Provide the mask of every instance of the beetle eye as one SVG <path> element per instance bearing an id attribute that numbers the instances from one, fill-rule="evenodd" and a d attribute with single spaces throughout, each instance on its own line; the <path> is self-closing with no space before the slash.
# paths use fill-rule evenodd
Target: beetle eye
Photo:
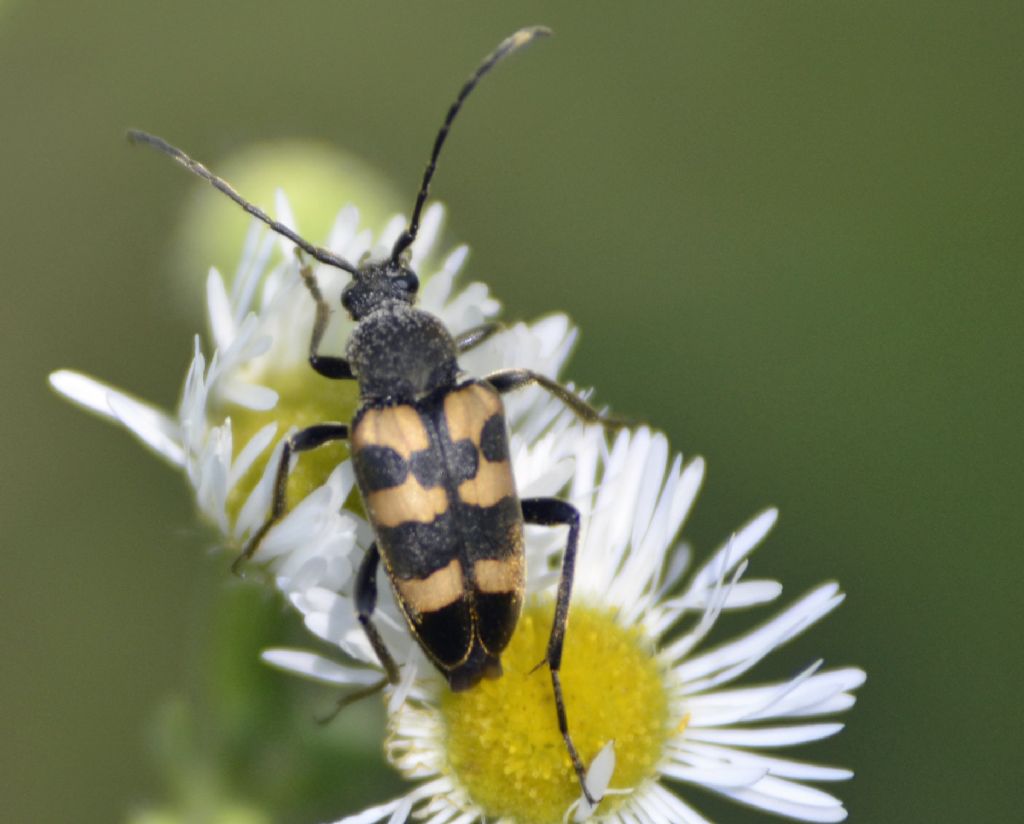
<path id="1" fill-rule="evenodd" d="M 394 284 L 400 289 L 410 295 L 415 295 L 418 290 L 419 283 L 418 278 L 411 270 L 403 270 L 400 274 L 396 275 L 393 280 Z"/>

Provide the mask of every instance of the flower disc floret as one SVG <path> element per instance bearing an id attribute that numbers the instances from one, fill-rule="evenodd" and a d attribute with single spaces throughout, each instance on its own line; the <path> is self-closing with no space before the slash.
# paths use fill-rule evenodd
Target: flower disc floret
<path id="1" fill-rule="evenodd" d="M 581 791 L 557 724 L 552 686 L 546 668 L 536 666 L 545 656 L 553 615 L 550 598 L 527 605 L 503 659 L 504 675 L 461 693 L 444 692 L 440 705 L 446 733 L 446 749 L 452 773 L 471 798 L 489 816 L 530 824 L 560 823 L 568 807 L 578 798 Z M 615 781 L 632 787 L 657 776 L 657 765 L 672 726 L 665 672 L 654 656 L 654 647 L 639 628 L 624 628 L 617 622 L 615 610 L 578 604 L 573 606 L 560 674 L 574 742 L 583 761 L 588 764 L 608 742 L 614 741 L 616 758 Z M 604 803 L 603 810 L 613 809 L 619 797 L 612 795 Z"/>

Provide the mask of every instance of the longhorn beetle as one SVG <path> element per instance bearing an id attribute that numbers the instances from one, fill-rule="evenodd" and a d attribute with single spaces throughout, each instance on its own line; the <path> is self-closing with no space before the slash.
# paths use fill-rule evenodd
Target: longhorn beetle
<path id="1" fill-rule="evenodd" d="M 292 455 L 335 441 L 348 439 L 358 485 L 376 537 L 364 556 L 355 579 L 355 600 L 358 618 L 387 677 L 376 688 L 399 680 L 398 667 L 372 620 L 377 598 L 376 577 L 381 560 L 413 637 L 456 692 L 502 674 L 500 658 L 516 627 L 525 591 L 524 523 L 569 526 L 554 615 L 545 659 L 551 674 L 559 728 L 585 796 L 595 804 L 586 786 L 584 768 L 570 735 L 559 675 L 580 529 L 580 514 L 570 503 L 554 498 L 519 499 L 514 486 L 502 394 L 534 383 L 562 401 L 583 421 L 618 427 L 571 391 L 543 375 L 524 369 L 504 369 L 479 380 L 461 378 L 457 357 L 492 336 L 500 327 L 491 322 L 452 337 L 437 317 L 413 307 L 419 280 L 409 266 L 409 248 L 415 239 L 437 160 L 455 116 L 474 87 L 500 60 L 550 31 L 538 26 L 517 31 L 487 56 L 460 90 L 437 134 L 409 222 L 386 259 L 355 265 L 307 241 L 238 194 L 228 183 L 160 137 L 130 130 L 130 142 L 147 144 L 169 155 L 316 260 L 351 274 L 340 301 L 356 324 L 343 358 L 319 353 L 330 312 L 309 266 L 301 266 L 302 277 L 317 306 L 309 350 L 309 364 L 328 380 L 358 380 L 360 404 L 351 423 L 319 423 L 287 437 L 277 467 L 270 515 L 249 541 L 234 567 L 252 556 L 269 530 L 286 512 L 286 484 Z"/>

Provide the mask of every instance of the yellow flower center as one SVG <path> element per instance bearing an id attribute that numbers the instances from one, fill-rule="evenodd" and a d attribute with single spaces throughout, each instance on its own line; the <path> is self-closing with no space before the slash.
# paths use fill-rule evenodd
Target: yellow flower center
<path id="1" fill-rule="evenodd" d="M 568 806 L 582 794 L 557 723 L 551 679 L 545 666 L 533 671 L 545 655 L 553 613 L 551 602 L 527 604 L 509 647 L 502 656 L 504 675 L 459 694 L 446 691 L 441 701 L 449 764 L 455 778 L 488 817 L 504 817 L 523 824 L 560 824 Z M 664 668 L 654 659 L 652 645 L 639 628 L 622 628 L 611 610 L 576 603 L 571 610 L 562 663 L 561 677 L 570 733 L 581 758 L 586 766 L 608 741 L 614 741 L 616 764 L 610 787 L 630 788 L 655 775 L 666 739 L 672 731 Z M 610 810 L 622 796 L 609 795 L 602 803 L 601 810 Z"/>

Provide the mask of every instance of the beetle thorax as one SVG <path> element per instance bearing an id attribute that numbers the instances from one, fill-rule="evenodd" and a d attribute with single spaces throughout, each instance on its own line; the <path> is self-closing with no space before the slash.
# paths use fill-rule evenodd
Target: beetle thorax
<path id="1" fill-rule="evenodd" d="M 416 400 L 437 389 L 454 385 L 458 369 L 454 341 L 439 319 L 402 301 L 385 301 L 358 323 L 348 343 L 347 357 L 359 382 L 361 397 L 365 399 L 407 401 Z"/>

